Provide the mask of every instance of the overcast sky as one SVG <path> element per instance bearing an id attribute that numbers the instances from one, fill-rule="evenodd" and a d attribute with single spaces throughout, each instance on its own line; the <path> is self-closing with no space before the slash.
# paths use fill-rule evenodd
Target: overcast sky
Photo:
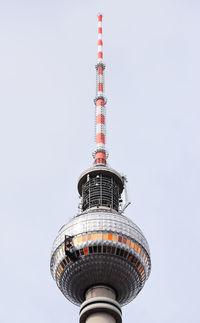
<path id="1" fill-rule="evenodd" d="M 94 126 L 95 66 L 97 53 L 97 12 L 104 12 L 103 29 L 107 105 L 107 147 L 110 153 L 109 165 L 128 177 L 129 197 L 132 203 L 125 212 L 143 231 L 150 245 L 152 260 L 152 272 L 143 290 L 133 302 L 123 308 L 123 322 L 162 323 L 199 323 L 199 276 L 200 223 L 199 216 L 200 204 L 199 185 L 200 179 L 199 146 L 200 132 L 199 128 L 200 106 L 200 2 L 196 0 L 145 0 L 141 1 L 129 0 L 120 1 L 70 0 L 0 0 L 0 7 L 0 179 L 1 252 L 0 323 L 45 323 L 64 322 L 77 323 L 79 309 L 64 298 L 50 275 L 49 264 L 51 247 L 60 227 L 77 213 L 78 195 L 76 184 L 80 173 L 91 166 L 93 162 L 91 155 L 94 148 Z"/>

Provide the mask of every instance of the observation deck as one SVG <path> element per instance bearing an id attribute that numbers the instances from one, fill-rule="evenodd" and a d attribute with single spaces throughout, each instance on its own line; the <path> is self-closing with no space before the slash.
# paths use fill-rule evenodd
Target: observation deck
<path id="1" fill-rule="evenodd" d="M 124 186 L 124 179 L 119 173 L 112 169 L 106 166 L 95 166 L 82 173 L 78 181 L 78 191 L 82 199 L 82 212 L 92 207 L 103 207 L 101 206 L 107 207 L 113 209 L 117 211 L 119 210 L 119 203 Z"/>

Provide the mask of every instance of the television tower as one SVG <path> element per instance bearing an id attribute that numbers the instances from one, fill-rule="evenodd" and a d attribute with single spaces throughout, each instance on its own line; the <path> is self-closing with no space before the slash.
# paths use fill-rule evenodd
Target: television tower
<path id="1" fill-rule="evenodd" d="M 80 212 L 61 228 L 53 245 L 50 268 L 53 277 L 56 281 L 58 287 L 67 299 L 80 307 L 80 323 L 122 323 L 121 307 L 134 299 L 143 287 L 150 274 L 151 264 L 149 246 L 141 230 L 132 221 L 124 215 L 124 211 L 128 204 L 126 190 L 126 178 L 116 171 L 108 166 L 107 161 L 108 156 L 105 146 L 106 132 L 105 121 L 106 99 L 104 95 L 104 73 L 105 67 L 103 59 L 102 24 L 102 14 L 98 14 L 98 55 L 96 67 L 96 95 L 95 99 L 96 121 L 96 147 L 93 154 L 94 160 L 94 165 L 82 173 L 78 180 L 78 191 L 81 199 Z"/>

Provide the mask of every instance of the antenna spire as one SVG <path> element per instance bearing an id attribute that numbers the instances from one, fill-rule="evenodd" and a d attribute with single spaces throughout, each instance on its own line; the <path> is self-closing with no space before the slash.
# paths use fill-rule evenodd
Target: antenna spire
<path id="1" fill-rule="evenodd" d="M 105 109 L 106 99 L 104 95 L 104 75 L 105 65 L 103 62 L 103 52 L 102 29 L 102 14 L 98 14 L 98 52 L 96 68 L 96 96 L 94 102 L 95 102 L 96 116 L 96 148 L 93 154 L 93 156 L 95 160 L 95 164 L 98 165 L 106 165 L 106 160 L 108 156 L 108 155 L 105 148 L 106 130 L 105 123 Z"/>

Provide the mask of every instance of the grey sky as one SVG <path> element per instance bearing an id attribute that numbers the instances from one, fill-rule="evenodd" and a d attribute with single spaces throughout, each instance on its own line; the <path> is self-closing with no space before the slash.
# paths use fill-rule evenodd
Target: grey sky
<path id="1" fill-rule="evenodd" d="M 49 260 L 52 243 L 60 227 L 77 212 L 78 195 L 76 187 L 79 174 L 93 163 L 91 153 L 94 147 L 94 125 L 95 65 L 97 52 L 97 12 L 101 11 L 104 15 L 103 26 L 104 56 L 106 64 L 107 128 L 107 146 L 110 153 L 109 165 L 128 176 L 129 195 L 132 202 L 126 213 L 144 232 L 149 242 L 152 258 L 152 273 L 143 290 L 133 302 L 123 308 L 123 320 L 127 323 L 139 321 L 144 323 L 199 322 L 199 232 L 199 198 L 200 165 L 199 160 L 200 46 L 199 40 L 200 26 L 200 2 L 195 0 L 131 1 L 89 1 L 45 0 L 25 1 L 7 0 L 0 3 L 0 102 L 1 109 L 0 130 L 1 167 L 0 172 L 1 257 L 0 322 L 31 323 L 78 322 L 79 309 L 64 298 L 50 275 Z"/>

